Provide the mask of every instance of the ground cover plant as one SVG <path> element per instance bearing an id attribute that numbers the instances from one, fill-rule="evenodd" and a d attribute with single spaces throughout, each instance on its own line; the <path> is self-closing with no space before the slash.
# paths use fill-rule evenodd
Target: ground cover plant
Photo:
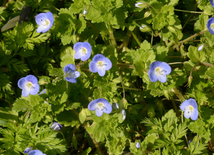
<path id="1" fill-rule="evenodd" d="M 110 155 L 147 155 L 182 155 L 213 154 L 214 148 L 214 59 L 214 2 L 210 0 L 146 0 L 142 1 L 126 0 L 75 0 L 71 1 L 65 0 L 5 0 L 0 2 L 0 25 L 1 29 L 0 40 L 0 154 L 9 155 L 27 154 L 32 155 L 65 155 L 76 154 L 85 155 L 89 154 Z"/>

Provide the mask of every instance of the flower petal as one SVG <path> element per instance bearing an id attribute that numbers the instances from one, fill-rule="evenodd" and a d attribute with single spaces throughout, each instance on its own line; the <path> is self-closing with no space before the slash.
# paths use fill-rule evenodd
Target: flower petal
<path id="1" fill-rule="evenodd" d="M 198 110 L 196 109 L 195 108 L 191 116 L 192 121 L 193 120 L 197 120 L 198 116 Z"/>
<path id="2" fill-rule="evenodd" d="M 96 114 L 99 118 L 100 117 L 103 115 L 103 111 L 102 111 L 98 109 L 96 109 Z"/>
<path id="3" fill-rule="evenodd" d="M 185 112 L 184 110 L 184 116 L 187 120 L 188 119 L 191 117 L 191 113 L 188 113 L 187 109 Z"/>
<path id="4" fill-rule="evenodd" d="M 106 71 L 104 70 L 106 69 L 98 69 L 98 73 L 100 76 L 104 76 Z"/>
<path id="5" fill-rule="evenodd" d="M 78 42 L 74 44 L 73 49 L 76 51 L 74 52 L 78 52 L 82 47 L 82 42 Z"/>
<path id="6" fill-rule="evenodd" d="M 211 34 L 214 34 L 214 31 L 212 27 L 213 27 L 212 24 L 214 24 L 214 18 L 212 17 L 208 20 L 207 24 L 207 28 Z"/>
<path id="7" fill-rule="evenodd" d="M 65 77 L 65 78 L 68 82 L 75 83 L 78 81 L 74 78 L 69 78 Z"/>
<path id="8" fill-rule="evenodd" d="M 110 70 L 112 67 L 112 62 L 109 60 L 111 59 L 105 58 L 104 63 L 106 64 L 105 69 L 106 70 Z"/>
<path id="9" fill-rule="evenodd" d="M 33 75 L 29 75 L 25 77 L 26 81 L 28 82 L 32 82 L 34 84 L 38 84 L 38 82 L 37 78 Z"/>
<path id="10" fill-rule="evenodd" d="M 75 71 L 75 65 L 73 64 L 69 64 L 65 66 L 63 70 L 64 70 L 65 74 L 67 74 L 65 73 L 71 70 Z"/>
<path id="11" fill-rule="evenodd" d="M 185 111 L 185 107 L 186 108 L 190 105 L 189 100 L 185 100 L 180 106 L 180 109 L 183 111 Z"/>
<path id="12" fill-rule="evenodd" d="M 28 89 L 22 89 L 22 94 L 25 98 L 26 97 L 30 94 L 30 90 Z"/>
<path id="13" fill-rule="evenodd" d="M 18 80 L 18 86 L 21 90 L 22 89 L 25 87 L 26 82 L 27 82 L 25 78 L 27 77 L 24 77 Z"/>
<path id="14" fill-rule="evenodd" d="M 45 20 L 47 19 L 46 13 L 42 13 L 38 14 L 35 18 L 36 23 L 39 25 L 41 25 L 44 21 Z"/>
<path id="15" fill-rule="evenodd" d="M 54 22 L 54 18 L 52 13 L 50 12 L 46 12 L 46 16 L 48 20 L 49 19 L 51 26 L 52 26 Z"/>
<path id="16" fill-rule="evenodd" d="M 148 74 L 149 76 L 150 81 L 153 82 L 157 82 L 158 78 L 157 77 L 154 73 L 154 70 L 149 70 Z"/>
<path id="17" fill-rule="evenodd" d="M 39 84 L 35 84 L 34 83 L 33 88 L 29 89 L 29 93 L 33 95 L 35 95 L 39 92 L 39 88 L 40 88 Z"/>
<path id="18" fill-rule="evenodd" d="M 95 62 L 92 60 L 89 65 L 89 70 L 94 73 L 98 72 L 98 69 Z"/>
<path id="19" fill-rule="evenodd" d="M 96 104 L 98 103 L 97 100 L 94 100 L 90 102 L 88 106 L 88 108 L 91 112 L 92 111 L 96 110 Z"/>
<path id="20" fill-rule="evenodd" d="M 167 79 L 166 75 L 157 75 L 159 76 L 156 75 L 157 79 L 161 82 L 164 83 L 168 80 Z"/>
<path id="21" fill-rule="evenodd" d="M 162 62 L 160 67 L 165 71 L 165 75 L 167 75 L 171 73 L 171 68 L 166 62 Z"/>
<path id="22" fill-rule="evenodd" d="M 33 150 L 31 151 L 30 151 L 28 155 L 46 155 L 44 154 L 39 150 Z"/>
<path id="23" fill-rule="evenodd" d="M 76 71 L 75 72 L 74 78 L 78 78 L 80 76 L 80 72 Z"/>

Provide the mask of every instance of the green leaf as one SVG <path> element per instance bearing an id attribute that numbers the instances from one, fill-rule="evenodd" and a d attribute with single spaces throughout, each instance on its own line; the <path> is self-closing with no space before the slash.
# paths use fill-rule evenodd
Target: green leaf
<path id="1" fill-rule="evenodd" d="M 60 61 L 60 65 L 63 69 L 67 64 L 74 64 L 75 66 L 75 61 L 74 57 L 75 51 L 69 46 L 65 47 L 63 47 L 60 53 L 61 63 Z"/>
<path id="2" fill-rule="evenodd" d="M 87 115 L 86 116 L 85 108 L 84 110 L 83 108 L 79 114 L 79 119 L 81 123 L 84 123 L 86 119 Z"/>
<path id="3" fill-rule="evenodd" d="M 195 22 L 194 28 L 195 26 L 195 30 L 201 31 L 206 29 L 207 27 L 208 15 L 202 14 L 198 17 L 200 18 Z"/>
<path id="4" fill-rule="evenodd" d="M 196 64 L 200 62 L 201 62 L 205 61 L 206 57 L 205 58 L 205 53 L 202 49 L 202 51 L 198 51 L 198 49 L 196 47 L 192 46 L 191 45 L 188 49 L 189 53 L 188 51 L 188 57 L 190 58 L 191 62 L 195 63 Z"/>

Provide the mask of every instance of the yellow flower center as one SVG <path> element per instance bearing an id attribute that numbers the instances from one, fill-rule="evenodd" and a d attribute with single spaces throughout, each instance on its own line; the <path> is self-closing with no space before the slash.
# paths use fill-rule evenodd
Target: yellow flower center
<path id="1" fill-rule="evenodd" d="M 87 53 L 87 49 L 84 47 L 83 46 L 80 50 L 80 51 L 82 55 L 86 55 Z"/>
<path id="2" fill-rule="evenodd" d="M 31 82 L 27 82 L 26 87 L 27 85 L 27 88 L 31 89 L 33 87 L 33 83 Z"/>
<path id="3" fill-rule="evenodd" d="M 105 64 L 104 65 L 103 61 L 98 61 L 97 64 L 98 67 L 103 67 Z"/>
<path id="4" fill-rule="evenodd" d="M 96 109 L 98 109 L 102 111 L 105 107 L 104 103 L 100 102 L 96 104 Z"/>
<path id="5" fill-rule="evenodd" d="M 213 22 L 210 26 L 210 27 L 214 32 L 214 24 Z"/>

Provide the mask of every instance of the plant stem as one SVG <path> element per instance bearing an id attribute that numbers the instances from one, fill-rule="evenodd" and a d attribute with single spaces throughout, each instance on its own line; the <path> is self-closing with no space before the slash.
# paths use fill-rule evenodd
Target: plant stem
<path id="1" fill-rule="evenodd" d="M 141 44 L 137 37 L 136 36 L 132 31 L 130 31 L 135 40 L 138 44 L 140 47 Z"/>
<path id="2" fill-rule="evenodd" d="M 106 26 L 108 29 L 109 35 L 111 40 L 111 44 L 116 48 L 117 48 L 117 45 L 116 40 L 114 36 L 112 27 L 111 26 L 106 24 Z"/>
<path id="3" fill-rule="evenodd" d="M 174 49 L 178 47 L 184 43 L 202 34 L 206 32 L 208 30 L 206 29 L 204 30 L 202 30 L 202 31 L 191 36 L 187 38 L 182 41 L 181 41 L 176 45 L 173 46 L 173 50 Z"/>
<path id="4" fill-rule="evenodd" d="M 182 12 L 193 13 L 203 14 L 203 12 L 191 11 L 183 10 L 177 9 L 173 9 L 176 11 Z"/>

